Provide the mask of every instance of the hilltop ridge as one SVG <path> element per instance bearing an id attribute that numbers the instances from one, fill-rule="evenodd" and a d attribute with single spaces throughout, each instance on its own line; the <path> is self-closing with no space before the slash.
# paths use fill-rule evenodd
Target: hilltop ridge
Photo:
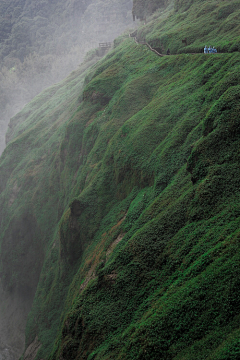
<path id="1" fill-rule="evenodd" d="M 240 83 L 239 79 L 240 57 L 238 49 L 240 1 L 232 1 L 230 7 L 223 1 L 179 1 L 165 2 L 134 2 L 134 11 L 145 18 L 135 36 L 166 52 L 167 47 L 176 55 L 160 57 L 125 34 L 115 40 L 113 49 L 100 59 L 95 51 L 89 54 L 79 68 L 62 81 L 41 93 L 10 121 L 7 146 L 0 159 L 0 189 L 1 243 L 0 266 L 1 281 L 10 309 L 17 295 L 20 309 L 24 310 L 25 300 L 29 300 L 28 308 L 20 319 L 26 321 L 25 336 L 25 349 L 21 359 L 78 360 L 133 359 L 218 360 L 239 358 L 240 276 L 239 238 L 240 234 L 239 177 L 239 113 Z M 222 50 L 213 55 L 201 53 L 206 40 Z M 17 335 L 10 340 L 16 347 L 16 338 L 21 332 L 17 326 Z M 200 37 L 199 28 L 207 30 Z M 2 300 L 1 309 L 6 305 Z"/>

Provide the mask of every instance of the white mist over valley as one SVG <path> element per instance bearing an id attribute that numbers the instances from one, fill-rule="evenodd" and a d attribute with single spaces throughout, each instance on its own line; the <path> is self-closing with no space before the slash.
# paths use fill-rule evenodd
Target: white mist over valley
<path id="1" fill-rule="evenodd" d="M 93 49 L 98 49 L 100 43 L 111 42 L 127 28 L 133 28 L 135 24 L 132 20 L 132 0 L 119 1 L 115 0 L 102 1 L 86 0 L 73 0 L 52 2 L 48 0 L 40 1 L 13 0 L 8 2 L 0 1 L 0 58 L 1 62 L 0 73 L 0 154 L 5 149 L 5 136 L 10 119 L 38 94 L 47 87 L 62 80 L 82 62 L 87 52 Z M 92 56 L 99 57 L 104 54 L 100 51 L 93 51 Z"/>

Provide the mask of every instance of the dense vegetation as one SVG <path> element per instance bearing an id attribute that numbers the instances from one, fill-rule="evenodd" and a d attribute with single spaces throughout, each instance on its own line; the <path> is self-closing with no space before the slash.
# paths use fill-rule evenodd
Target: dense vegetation
<path id="1" fill-rule="evenodd" d="M 168 47 L 177 55 L 160 57 L 124 34 L 116 40 L 114 49 L 97 62 L 94 54 L 90 53 L 83 64 L 65 80 L 39 95 L 11 120 L 8 135 L 8 145 L 1 158 L 0 168 L 1 204 L 1 277 L 5 290 L 10 293 L 18 292 L 24 301 L 25 297 L 34 297 L 26 328 L 26 352 L 33 343 L 37 351 L 32 353 L 32 359 L 68 360 L 147 359 L 204 359 L 213 360 L 238 359 L 240 355 L 239 339 L 240 297 L 239 291 L 240 273 L 239 239 L 240 235 L 239 166 L 240 54 L 233 46 L 239 42 L 238 34 L 240 3 L 233 0 L 226 16 L 226 1 L 182 1 L 168 2 L 166 9 L 158 9 L 137 32 L 138 39 L 146 38 L 159 46 Z M 211 55 L 198 54 L 210 37 L 212 43 L 225 52 Z M 180 39 L 189 36 L 191 42 L 185 46 Z M 210 30 L 199 39 L 200 28 Z M 208 11 L 211 15 L 214 30 L 210 27 Z M 227 47 L 227 37 L 231 38 L 231 44 Z M 216 23 L 216 14 L 222 14 Z"/>
<path id="2" fill-rule="evenodd" d="M 228 2 L 222 0 L 205 2 L 207 1 L 176 0 L 173 8 L 173 2 L 168 2 L 168 8 L 173 9 L 170 16 L 159 23 L 159 12 L 155 12 L 152 17 L 152 21 L 147 21 L 147 24 L 140 30 L 138 35 L 140 39 L 146 39 L 152 46 L 160 48 L 164 52 L 169 47 L 171 54 L 182 53 L 198 53 L 203 52 L 203 47 L 207 44 L 216 47 L 220 53 L 240 51 L 240 7 L 239 0 L 235 0 Z"/>

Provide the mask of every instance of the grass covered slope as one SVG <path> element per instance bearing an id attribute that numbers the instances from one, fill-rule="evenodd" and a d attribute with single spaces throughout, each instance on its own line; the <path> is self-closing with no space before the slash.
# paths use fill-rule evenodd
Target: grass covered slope
<path id="1" fill-rule="evenodd" d="M 197 53 L 202 52 L 205 45 L 215 46 L 219 52 L 232 52 L 240 50 L 240 4 L 239 0 L 228 1 L 220 0 L 213 1 L 191 0 L 178 0 L 174 1 L 169 1 L 165 4 L 169 6 L 163 11 L 162 7 L 151 16 L 147 18 L 147 24 L 138 30 L 138 37 L 141 39 L 146 39 L 151 45 L 160 49 L 164 53 L 169 47 L 171 54 L 182 53 Z M 187 41 L 183 43 L 182 40 Z M 148 1 L 144 3 L 148 4 Z"/>
<path id="2" fill-rule="evenodd" d="M 0 168 L 1 176 L 0 185 L 1 193 L 0 197 L 1 205 L 0 215 L 1 219 L 1 284 L 4 288 L 7 305 L 3 300 L 4 296 L 1 297 L 0 305 L 1 311 L 0 332 L 3 346 L 7 344 L 13 347 L 18 352 L 22 353 L 24 344 L 20 341 L 16 340 L 26 324 L 26 315 L 31 307 L 45 255 L 65 205 L 64 201 L 68 202 L 68 197 L 60 195 L 60 185 L 59 168 L 56 162 L 58 151 L 66 126 L 66 120 L 75 113 L 79 103 L 78 97 L 82 90 L 88 67 L 94 64 L 98 58 L 88 60 L 78 70 L 74 72 L 64 81 L 54 86 L 38 96 L 17 115 L 11 120 L 7 137 L 8 143 L 7 150 L 2 154 Z M 2 317 L 8 318 L 8 324 L 4 323 Z M 20 316 L 14 311 L 18 306 Z"/>
<path id="3" fill-rule="evenodd" d="M 66 313 L 62 320 L 62 328 L 50 359 L 193 359 L 231 359 L 238 356 L 239 322 L 239 256 L 238 252 L 239 222 L 239 153 L 237 149 L 239 113 L 239 54 L 208 57 L 202 55 L 182 56 L 160 59 L 127 40 L 117 48 L 114 56 L 99 67 L 84 92 L 85 101 L 102 103 L 102 111 L 90 121 L 83 134 L 83 138 L 94 140 L 76 189 L 79 194 L 62 219 L 59 231 L 60 248 L 68 258 L 60 257 L 59 262 L 64 270 L 67 262 L 72 263 L 83 254 L 79 269 L 70 287 L 66 304 Z M 68 141 L 66 162 L 70 161 L 78 142 L 72 143 L 75 137 L 69 137 Z M 76 259 L 65 249 L 71 249 L 76 240 L 80 256 Z M 119 75 L 122 83 L 117 89 L 114 81 Z M 62 276 L 60 270 L 52 284 Z M 79 211 L 74 210 L 78 203 Z M 110 73 L 112 81 L 108 81 Z"/>
<path id="4" fill-rule="evenodd" d="M 1 159 L 0 170 L 1 200 L 1 277 L 7 292 L 18 291 L 23 297 L 36 292 L 26 328 L 26 355 L 33 343 L 37 351 L 31 355 L 35 359 L 89 359 L 237 359 L 239 355 L 239 326 L 240 308 L 239 285 L 239 242 L 240 220 L 239 189 L 239 138 L 240 56 L 238 52 L 212 55 L 196 54 L 182 54 L 161 58 L 131 39 L 122 37 L 115 42 L 115 48 L 85 73 L 85 67 L 74 73 L 64 82 L 51 88 L 39 96 L 11 121 L 8 135 L 9 143 Z M 177 25 L 178 13 L 169 12 L 169 23 L 174 18 Z M 148 24 L 145 30 L 150 38 L 153 34 Z M 186 11 L 186 17 L 193 10 L 190 6 Z"/>
<path id="5" fill-rule="evenodd" d="M 78 116 L 69 123 L 61 148 L 66 175 L 77 170 L 77 182 L 71 193 L 77 198 L 61 220 L 58 238 L 61 258 L 54 257 L 55 249 L 48 254 L 48 265 L 42 275 L 46 279 L 54 263 L 59 263 L 51 277 L 50 286 L 40 282 L 34 306 L 29 320 L 28 341 L 34 338 L 34 314 L 44 313 L 47 305 L 43 300 L 51 296 L 55 300 L 61 280 L 72 275 L 72 268 L 75 264 L 77 273 L 70 288 L 66 306 L 67 313 L 52 358 L 136 359 L 181 358 L 191 358 L 196 352 L 199 359 L 214 355 L 215 351 L 228 351 L 223 342 L 229 336 L 233 342 L 238 339 L 238 267 L 239 257 L 236 251 L 239 225 L 238 189 L 239 185 L 238 155 L 235 143 L 239 136 L 230 129 L 238 126 L 238 84 L 239 55 L 218 55 L 213 58 L 198 55 L 190 57 L 185 55 L 162 59 L 136 45 L 128 40 L 117 48 L 114 55 L 101 64 L 86 87 L 83 96 L 82 108 L 99 106 L 98 110 L 88 121 L 83 132 L 75 130 L 82 126 Z M 225 98 L 232 101 L 231 109 L 225 115 L 221 112 L 222 121 L 205 130 L 213 112 L 219 112 L 219 106 L 225 107 Z M 89 153 L 80 172 L 74 159 L 82 157 L 84 153 Z M 58 330 L 46 328 L 41 324 L 40 340 L 44 341 L 44 334 Z M 210 69 L 212 73 L 205 82 L 205 75 Z M 53 309 L 59 303 L 52 302 Z M 39 359 L 45 354 L 40 352 Z M 222 350 L 217 350 L 221 344 Z"/>

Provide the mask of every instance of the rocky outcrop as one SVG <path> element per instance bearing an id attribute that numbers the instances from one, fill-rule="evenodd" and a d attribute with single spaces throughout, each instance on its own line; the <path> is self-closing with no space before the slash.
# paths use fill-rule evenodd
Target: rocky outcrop
<path id="1" fill-rule="evenodd" d="M 41 345 L 40 340 L 39 342 L 37 335 L 35 339 L 30 345 L 29 345 L 25 351 L 23 356 L 23 360 L 34 360 L 36 356 L 39 349 L 40 349 Z"/>

